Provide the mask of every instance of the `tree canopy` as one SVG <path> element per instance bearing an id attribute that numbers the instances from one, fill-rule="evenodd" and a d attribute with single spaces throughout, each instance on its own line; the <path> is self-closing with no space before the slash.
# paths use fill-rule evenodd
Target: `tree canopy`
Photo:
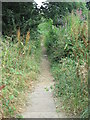
<path id="1" fill-rule="evenodd" d="M 38 25 L 40 22 L 41 16 L 40 18 L 39 9 L 37 7 L 36 3 L 30 2 L 28 4 L 23 2 L 16 2 L 14 3 L 10 2 L 6 2 L 8 3 L 3 3 L 2 6 L 2 17 L 3 23 L 2 27 L 3 33 L 4 34 L 8 33 L 13 34 L 12 31 L 16 32 L 16 30 L 19 26 L 22 30 L 22 34 L 23 33 L 27 30 L 31 28 L 32 28 L 32 30 L 36 29 Z"/>

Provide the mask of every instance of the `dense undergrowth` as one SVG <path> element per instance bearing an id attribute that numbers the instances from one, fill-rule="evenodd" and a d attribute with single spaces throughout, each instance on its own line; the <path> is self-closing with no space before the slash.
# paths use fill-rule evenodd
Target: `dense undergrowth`
<path id="1" fill-rule="evenodd" d="M 39 67 L 41 52 L 40 42 L 40 38 L 38 37 L 39 33 L 41 34 L 43 39 L 45 39 L 45 44 L 47 51 L 51 64 L 51 70 L 53 75 L 55 79 L 55 94 L 58 99 L 60 103 L 61 100 L 63 104 L 62 106 L 68 113 L 72 113 L 74 115 L 79 116 L 83 118 L 88 117 L 89 112 L 88 109 L 88 55 L 89 51 L 88 48 L 89 44 L 88 39 L 88 11 L 85 4 L 80 2 L 81 3 L 54 3 L 52 2 L 44 4 L 38 9 L 37 5 L 32 3 L 20 3 L 3 3 L 2 8 L 2 30 L 3 36 L 1 41 L 0 39 L 0 47 L 2 46 L 2 55 L 1 52 L 1 47 L 0 50 L 0 60 L 2 56 L 2 65 L 0 68 L 2 67 L 2 75 L 0 79 L 0 117 L 19 117 L 18 114 L 22 111 L 21 106 L 24 106 L 25 100 L 27 93 L 28 89 L 31 89 L 33 83 L 37 78 L 39 71 Z M 19 26 L 22 28 L 20 33 L 20 28 L 16 31 Z M 1 59 L 0 64 L 1 65 Z M 17 32 L 17 36 L 16 33 Z"/>
<path id="2" fill-rule="evenodd" d="M 48 23 L 49 25 L 48 32 L 45 37 L 46 37 L 46 42 L 45 42 L 47 50 L 51 63 L 51 70 L 55 79 L 55 92 L 57 97 L 62 101 L 64 110 L 73 114 L 74 115 L 81 117 L 88 117 L 88 74 L 88 25 L 87 10 L 85 7 L 84 11 L 80 10 L 72 11 L 72 13 L 68 14 L 65 18 L 67 22 L 62 26 L 57 27 L 53 26 L 53 21 L 51 20 L 50 19 Z"/>
<path id="3" fill-rule="evenodd" d="M 40 56 L 41 54 L 40 41 L 38 37 L 37 40 L 31 40 L 30 37 L 30 33 L 28 31 L 25 39 L 25 37 L 24 37 L 22 42 L 22 37 L 20 37 L 20 30 L 18 30 L 18 34 L 16 40 L 18 40 L 19 41 L 14 44 L 8 41 L 3 37 L 2 40 L 1 44 L 2 46 L 2 81 L 0 81 L 0 83 L 3 89 L 2 90 L 2 95 L 0 99 L 2 100 L 2 105 L 0 109 L 3 109 L 1 110 L 2 116 L 0 117 L 18 117 L 18 115 L 22 110 L 22 105 L 24 108 L 24 105 L 26 97 L 28 90 L 32 88 L 32 85 L 35 80 L 36 80 L 38 75 L 40 71 L 39 70 Z M 30 42 L 29 40 L 30 39 Z M 26 42 L 23 42 L 24 41 Z"/>

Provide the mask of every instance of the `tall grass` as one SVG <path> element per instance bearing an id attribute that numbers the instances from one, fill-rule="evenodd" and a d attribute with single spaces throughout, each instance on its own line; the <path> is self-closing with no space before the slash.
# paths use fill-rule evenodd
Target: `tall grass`
<path id="1" fill-rule="evenodd" d="M 63 108 L 68 112 L 72 113 L 72 114 L 83 118 L 84 117 L 88 117 L 88 25 L 87 16 L 83 15 L 81 10 L 77 10 L 76 12 L 72 11 L 72 13 L 67 16 L 66 17 L 67 21 L 67 25 L 63 26 L 64 27 L 56 28 L 55 26 L 51 25 L 51 29 L 50 27 L 47 37 L 46 35 L 46 44 L 47 52 L 52 63 L 51 65 L 51 69 L 55 79 L 55 91 L 56 95 L 63 103 Z"/>
<path id="2" fill-rule="evenodd" d="M 22 105 L 24 108 L 25 104 L 25 98 L 26 100 L 28 90 L 31 90 L 34 81 L 38 79 L 37 78 L 39 71 L 40 56 L 41 54 L 40 42 L 39 40 L 35 41 L 30 40 L 30 44 L 29 41 L 30 37 L 30 33 L 28 30 L 26 37 L 26 39 L 24 38 L 26 42 L 25 46 L 24 44 L 21 40 L 20 32 L 20 28 L 19 27 L 17 34 L 17 41 L 19 41 L 15 44 L 10 43 L 3 38 L 2 47 L 3 48 L 2 55 L 2 81 L 0 82 L 1 84 L 0 86 L 5 85 L 5 87 L 1 90 L 2 92 L 2 98 L 0 98 L 2 101 L 2 116 L 3 118 L 8 117 L 14 117 L 22 111 Z"/>

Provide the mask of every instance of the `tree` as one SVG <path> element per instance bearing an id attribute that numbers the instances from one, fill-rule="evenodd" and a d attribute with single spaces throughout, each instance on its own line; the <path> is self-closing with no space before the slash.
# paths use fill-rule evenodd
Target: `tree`
<path id="1" fill-rule="evenodd" d="M 60 18 L 60 16 L 64 16 L 67 15 L 67 14 L 72 12 L 72 10 L 77 10 L 75 9 L 82 8 L 80 7 L 84 4 L 83 3 L 73 2 L 43 2 L 43 6 L 41 6 L 41 13 L 43 13 L 43 16 L 48 19 L 49 18 L 51 18 L 53 21 L 54 25 L 58 26 L 56 25 L 61 24 L 59 20 Z"/>
<path id="2" fill-rule="evenodd" d="M 3 34 L 6 34 L 10 36 L 13 34 L 16 34 L 16 31 L 18 27 L 20 27 L 22 31 L 21 33 L 23 34 L 27 32 L 27 30 L 31 29 L 32 30 L 34 31 L 37 27 L 40 22 L 41 17 L 40 16 L 38 7 L 37 9 L 37 4 L 34 2 L 24 3 L 26 2 L 3 2 L 2 5 L 2 30 Z"/>

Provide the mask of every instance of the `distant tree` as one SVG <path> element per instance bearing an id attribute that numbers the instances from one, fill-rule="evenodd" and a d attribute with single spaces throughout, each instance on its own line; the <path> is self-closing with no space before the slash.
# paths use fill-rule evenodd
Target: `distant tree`
<path id="1" fill-rule="evenodd" d="M 41 7 L 41 13 L 43 13 L 43 16 L 48 19 L 49 18 L 51 18 L 53 21 L 54 25 L 58 26 L 59 25 L 61 24 L 62 25 L 61 21 L 59 20 L 60 18 L 60 16 L 65 16 L 67 14 L 72 12 L 72 10 L 77 10 L 75 9 L 81 8 L 83 3 L 79 2 L 81 3 L 75 2 L 43 2 L 43 5 Z"/>
<path id="2" fill-rule="evenodd" d="M 37 8 L 37 4 L 34 2 L 3 2 L 2 5 L 2 30 L 3 34 L 8 34 L 12 35 L 12 34 L 16 33 L 16 29 L 19 27 L 21 28 L 22 32 L 22 34 L 28 30 L 30 29 L 32 30 L 36 29 L 38 25 L 40 22 L 41 17 L 39 13 L 39 9 Z"/>

